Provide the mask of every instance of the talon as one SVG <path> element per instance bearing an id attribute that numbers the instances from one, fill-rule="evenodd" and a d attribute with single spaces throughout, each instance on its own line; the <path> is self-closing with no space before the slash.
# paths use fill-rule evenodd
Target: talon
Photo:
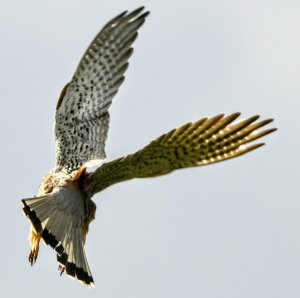
<path id="1" fill-rule="evenodd" d="M 62 276 L 63 272 L 64 274 L 65 268 L 65 267 L 61 265 L 60 266 L 59 264 L 58 269 L 60 272 L 60 276 Z"/>
<path id="2" fill-rule="evenodd" d="M 39 248 L 37 247 L 33 249 L 32 249 L 29 254 L 28 259 L 31 265 L 32 267 L 33 265 L 36 261 L 38 256 Z"/>
<path id="3" fill-rule="evenodd" d="M 31 250 L 28 257 L 28 259 L 31 264 L 32 267 L 33 265 L 33 255 Z"/>

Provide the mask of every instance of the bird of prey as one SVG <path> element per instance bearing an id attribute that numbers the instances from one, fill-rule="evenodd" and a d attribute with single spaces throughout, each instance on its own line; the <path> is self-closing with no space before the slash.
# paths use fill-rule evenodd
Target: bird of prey
<path id="1" fill-rule="evenodd" d="M 93 172 L 86 171 L 87 166 L 105 159 L 105 145 L 109 124 L 109 108 L 113 99 L 124 80 L 124 74 L 128 66 L 128 61 L 133 52 L 132 44 L 138 36 L 137 32 L 144 22 L 149 13 L 142 7 L 130 12 L 124 11 L 105 25 L 92 42 L 84 54 L 71 80 L 63 89 L 57 103 L 55 117 L 56 165 L 42 180 L 37 196 L 22 200 L 24 214 L 31 222 L 29 238 L 30 248 L 29 261 L 32 265 L 36 261 L 39 250 L 39 243 L 41 238 L 56 251 L 60 271 L 88 286 L 94 286 L 94 281 L 85 255 L 84 246 L 90 223 L 95 217 L 96 205 L 91 199 L 95 194 L 112 185 L 129 179 L 151 177 L 163 175 L 177 169 L 205 165 L 240 156 L 263 145 L 263 143 L 249 143 L 274 131 L 274 128 L 258 130 L 262 127 L 270 123 L 272 119 L 258 121 L 259 116 L 255 116 L 236 122 L 241 113 L 235 113 L 228 115 L 220 114 L 210 118 L 203 118 L 195 122 L 189 122 L 164 134 L 151 142 L 144 148 L 134 153 L 101 165 Z"/>

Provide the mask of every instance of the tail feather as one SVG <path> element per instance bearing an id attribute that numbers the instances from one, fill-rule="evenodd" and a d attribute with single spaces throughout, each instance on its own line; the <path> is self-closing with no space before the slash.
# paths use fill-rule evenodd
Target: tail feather
<path id="1" fill-rule="evenodd" d="M 37 214 L 38 214 L 40 220 L 43 221 L 47 220 L 48 219 L 50 214 L 55 210 L 55 205 L 50 203 L 46 198 L 48 198 L 47 194 L 46 196 L 37 197 L 29 199 L 24 200 L 22 201 L 26 201 L 26 204 Z"/>
<path id="2" fill-rule="evenodd" d="M 81 233 L 81 230 L 78 228 L 72 231 L 74 232 L 71 234 L 69 239 L 64 239 L 61 244 L 66 248 L 62 254 L 57 254 L 57 261 L 65 268 L 66 272 L 71 279 L 77 278 L 81 282 L 86 284 L 91 287 L 94 286 L 94 282 L 86 257 L 84 250 Z"/>
<path id="3" fill-rule="evenodd" d="M 66 188 L 60 188 L 48 195 L 39 197 L 22 200 L 24 213 L 32 224 L 36 232 L 40 234 L 46 244 L 51 246 L 57 253 L 57 260 L 61 265 L 62 271 L 66 271 L 67 275 L 73 279 L 76 278 L 81 282 L 89 286 L 94 286 L 94 282 L 92 276 L 84 251 L 84 244 L 81 231 L 85 213 L 83 197 L 76 189 L 64 187 Z"/>
<path id="4" fill-rule="evenodd" d="M 55 235 L 57 239 L 63 239 L 64 237 L 68 232 L 72 225 L 66 225 L 66 220 L 70 220 L 69 216 L 66 217 L 68 218 L 64 218 L 64 214 L 61 212 L 57 210 L 56 213 L 56 219 L 53 223 L 49 220 L 46 225 L 46 228 L 48 228 L 51 234 Z"/>

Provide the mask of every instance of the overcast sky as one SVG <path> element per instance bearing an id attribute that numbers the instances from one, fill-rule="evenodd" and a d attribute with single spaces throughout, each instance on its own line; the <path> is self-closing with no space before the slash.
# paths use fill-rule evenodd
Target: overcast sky
<path id="1" fill-rule="evenodd" d="M 137 1 L 133 0 L 37 1 L 1 1 L 0 21 L 1 147 L 1 215 L 0 219 L 1 255 L 0 287 L 1 297 L 36 297 L 166 298 L 196 297 L 215 298 L 295 298 L 300 298 L 300 220 L 299 167 L 300 139 L 299 135 L 300 89 L 300 0 L 243 0 Z M 264 118 L 274 117 L 278 132 L 265 138 L 266 146 L 237 159 L 205 167 L 182 170 L 164 177 L 131 181 L 113 186 L 94 197 L 97 207 L 96 220 L 91 224 L 86 246 L 87 256 L 97 288 L 90 290 L 65 276 L 59 277 L 55 252 L 42 244 L 37 264 L 31 268 L 27 260 L 29 223 L 21 212 L 20 199 L 35 196 L 43 175 L 55 165 L 53 119 L 56 102 L 62 88 L 70 79 L 84 51 L 95 35 L 107 21 L 125 9 L 133 9 L 144 4 L 151 12 L 140 32 L 125 80 L 111 107 L 111 123 L 106 151 L 109 160 L 136 151 L 156 137 L 176 126 L 206 116 L 239 111 L 246 117 L 259 114 Z"/>

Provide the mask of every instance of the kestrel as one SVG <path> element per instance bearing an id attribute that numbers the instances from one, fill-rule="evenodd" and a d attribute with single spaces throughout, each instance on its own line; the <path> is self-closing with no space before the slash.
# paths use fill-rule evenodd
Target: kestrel
<path id="1" fill-rule="evenodd" d="M 90 222 L 95 218 L 96 206 L 91 199 L 94 195 L 113 184 L 134 178 L 154 177 L 169 173 L 177 169 L 205 165 L 236 157 L 251 151 L 263 145 L 263 143 L 247 144 L 277 129 L 272 128 L 258 131 L 258 129 L 270 123 L 272 119 L 258 121 L 259 116 L 254 116 L 242 121 L 235 121 L 241 113 L 235 113 L 227 116 L 220 114 L 211 118 L 203 118 L 195 122 L 190 122 L 159 137 L 137 152 L 103 164 L 91 174 L 86 171 L 87 166 L 96 162 L 101 162 L 106 158 L 105 145 L 109 124 L 109 108 L 113 99 L 124 80 L 124 74 L 128 66 L 128 61 L 133 52 L 132 44 L 138 36 L 137 32 L 144 22 L 149 12 L 144 12 L 144 6 L 129 13 L 125 11 L 108 22 L 94 39 L 83 56 L 70 82 L 63 88 L 56 107 L 55 118 L 56 165 L 43 179 L 36 197 L 22 200 L 24 213 L 31 223 L 29 239 L 30 247 L 29 261 L 31 265 L 36 261 L 39 250 L 39 243 L 41 238 L 56 251 L 60 271 L 88 286 L 94 286 L 94 281 L 85 255 L 84 246 Z"/>

